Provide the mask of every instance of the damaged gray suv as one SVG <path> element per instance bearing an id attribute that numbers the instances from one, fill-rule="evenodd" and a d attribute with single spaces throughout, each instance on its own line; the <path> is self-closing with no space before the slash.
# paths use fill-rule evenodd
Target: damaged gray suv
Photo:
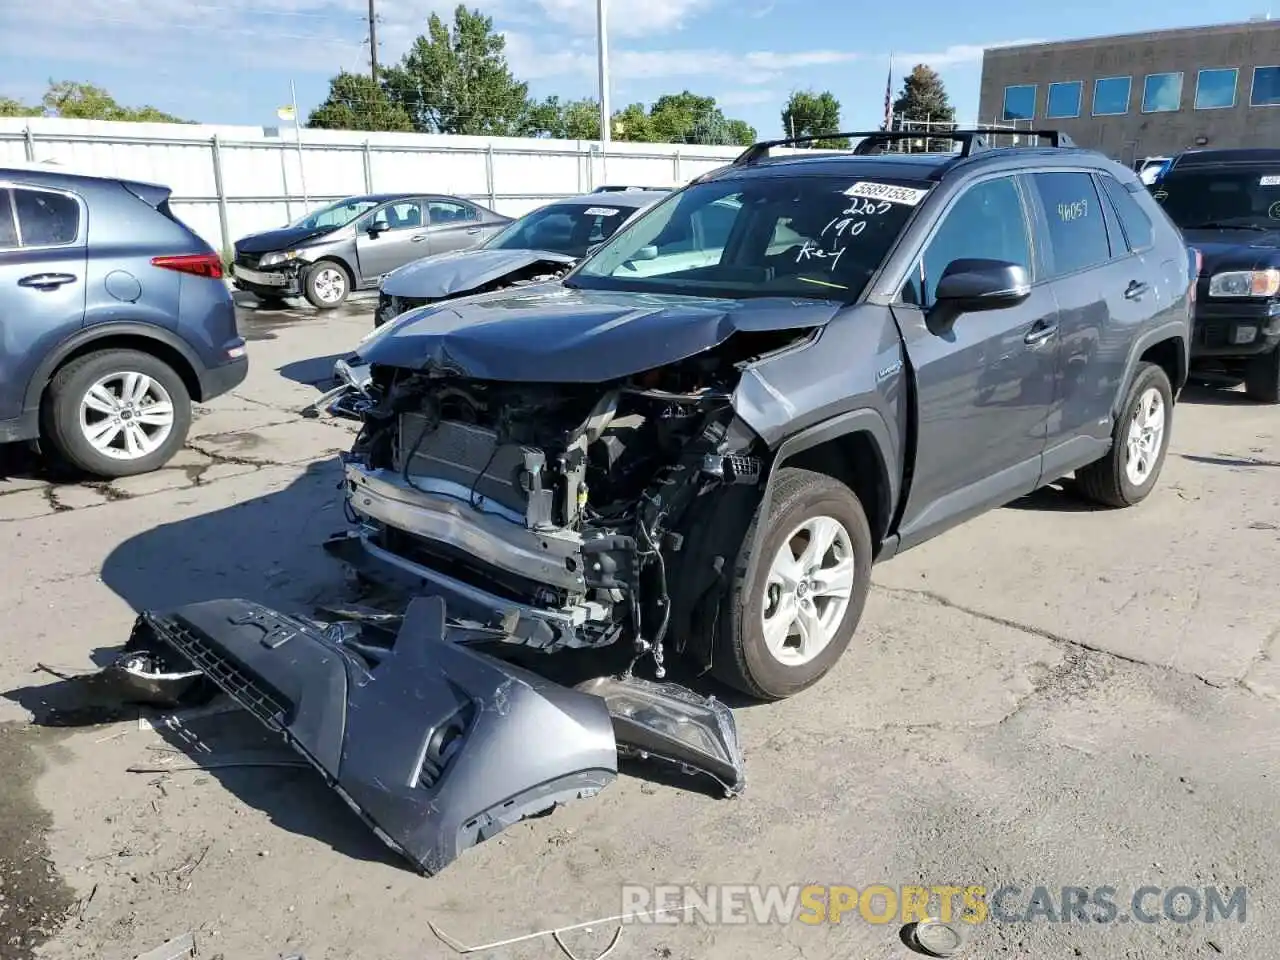
<path id="1" fill-rule="evenodd" d="M 349 526 L 327 545 L 369 579 L 401 585 L 412 600 L 392 631 L 375 615 L 335 612 L 336 622 L 307 621 L 237 599 L 142 616 L 137 637 L 157 636 L 304 754 L 382 839 L 429 874 L 515 821 L 604 788 L 623 756 L 659 759 L 712 776 L 731 794 L 743 789 L 743 765 L 731 711 L 714 699 L 660 679 L 677 653 L 759 700 L 788 697 L 818 681 L 850 646 L 867 598 L 872 564 L 1073 472 L 1079 494 L 1110 508 L 1139 504 L 1156 486 L 1171 434 L 1174 401 L 1186 378 L 1195 259 L 1133 172 L 1050 132 L 1051 147 L 993 148 L 979 132 L 956 132 L 954 153 L 894 156 L 884 149 L 906 134 L 860 134 L 852 154 L 769 155 L 781 142 L 760 144 L 632 220 L 563 278 L 408 310 L 367 337 L 324 408 L 363 421 L 353 449 L 343 457 Z M 562 687 L 500 654 L 618 646 L 633 659 L 621 673 Z"/>
<path id="2" fill-rule="evenodd" d="M 563 280 L 410 311 L 365 341 L 358 408 L 365 426 L 347 462 L 348 502 L 357 527 L 344 542 L 344 556 L 376 577 L 408 576 L 417 589 L 445 597 L 451 611 L 508 629 L 510 640 L 547 651 L 629 642 L 662 665 L 666 650 L 692 655 L 725 682 L 761 699 L 786 698 L 823 677 L 848 646 L 863 610 L 872 563 L 1075 471 L 1080 492 L 1110 507 L 1138 503 L 1155 485 L 1170 435 L 1174 398 L 1186 378 L 1193 257 L 1133 172 L 1050 132 L 1052 147 L 994 148 L 963 132 L 959 151 L 934 155 L 878 154 L 893 135 L 867 135 L 851 155 L 769 156 L 769 143 L 672 195 L 623 229 Z"/>

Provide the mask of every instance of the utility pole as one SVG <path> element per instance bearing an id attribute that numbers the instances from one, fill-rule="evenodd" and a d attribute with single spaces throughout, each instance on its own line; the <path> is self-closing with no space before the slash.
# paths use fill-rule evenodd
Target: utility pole
<path id="1" fill-rule="evenodd" d="M 600 138 L 603 145 L 611 141 L 611 113 L 609 99 L 609 72 L 608 68 L 606 0 L 597 0 L 598 63 L 599 77 Z"/>
<path id="2" fill-rule="evenodd" d="M 378 83 L 378 48 L 377 44 L 375 0 L 368 0 L 368 20 L 371 63 L 371 76 L 374 83 Z"/>

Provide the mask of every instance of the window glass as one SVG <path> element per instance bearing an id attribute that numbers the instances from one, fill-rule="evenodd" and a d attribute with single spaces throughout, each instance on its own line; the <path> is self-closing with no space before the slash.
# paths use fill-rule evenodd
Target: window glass
<path id="1" fill-rule="evenodd" d="M 1002 260 L 1022 266 L 1031 274 L 1031 250 L 1026 220 L 1019 193 L 1012 178 L 1001 178 L 977 184 L 964 193 L 950 209 L 927 246 L 923 256 L 923 293 L 919 305 L 929 308 L 933 303 L 937 284 L 948 266 L 955 260 L 972 258 Z M 909 301 L 915 297 L 911 292 L 903 291 Z"/>
<path id="2" fill-rule="evenodd" d="M 385 223 L 390 230 L 410 229 L 422 227 L 424 222 L 422 204 L 417 201 L 400 201 L 386 206 L 375 212 L 372 217 L 372 223 Z"/>
<path id="3" fill-rule="evenodd" d="M 1228 229 L 1233 227 L 1271 232 L 1280 226 L 1280 165 L 1252 165 L 1211 168 L 1171 168 L 1153 188 L 1152 196 L 1180 229 Z"/>
<path id="4" fill-rule="evenodd" d="M 1031 180 L 1041 200 L 1047 220 L 1055 276 L 1061 276 L 1109 261 L 1111 254 L 1106 225 L 1092 177 L 1086 173 L 1033 173 Z"/>
<path id="5" fill-rule="evenodd" d="M 848 174 L 837 176 L 767 177 L 705 181 L 676 193 L 622 228 L 566 282 L 570 287 L 721 297 L 795 297 L 848 301 L 858 297 L 933 184 L 927 181 L 860 180 Z"/>
<path id="6" fill-rule="evenodd" d="M 10 195 L 8 189 L 0 189 L 0 249 L 11 249 L 17 247 L 17 235 L 10 200 Z"/>
<path id="7" fill-rule="evenodd" d="M 1036 84 L 1010 86 L 1005 88 L 1003 110 L 1003 121 L 1033 120 L 1035 112 Z"/>
<path id="8" fill-rule="evenodd" d="M 59 193 L 16 188 L 13 192 L 19 228 L 24 246 L 53 245 L 74 243 L 78 233 L 79 221 L 79 205 L 74 199 Z"/>
<path id="9" fill-rule="evenodd" d="M 1235 100 L 1238 70 L 1233 68 L 1199 70 L 1194 106 L 1196 110 L 1229 108 L 1235 106 Z"/>
<path id="10" fill-rule="evenodd" d="M 1082 95 L 1082 81 L 1071 81 L 1054 83 L 1050 84 L 1047 99 L 1046 118 L 1050 119 L 1065 118 L 1075 118 L 1080 114 Z"/>
<path id="11" fill-rule="evenodd" d="M 1172 112 L 1180 110 L 1183 78 L 1181 73 L 1152 74 L 1145 78 L 1142 108 L 1143 113 L 1164 112 Z"/>
<path id="12" fill-rule="evenodd" d="M 469 205 L 447 201 L 433 201 L 429 202 L 430 219 L 433 224 L 452 223 L 475 220 L 479 218 L 478 211 Z"/>
<path id="13" fill-rule="evenodd" d="M 1144 250 L 1152 246 L 1154 242 L 1153 224 L 1132 194 L 1114 178 L 1104 174 L 1101 177 L 1104 188 L 1121 223 L 1130 249 L 1136 251 Z"/>
<path id="14" fill-rule="evenodd" d="M 1253 74 L 1250 101 L 1250 106 L 1263 106 L 1280 105 L 1280 66 L 1255 67 Z"/>
<path id="15" fill-rule="evenodd" d="M 308 213 L 292 222 L 289 226 L 316 229 L 328 227 L 338 227 L 346 225 L 377 205 L 377 201 L 366 199 L 351 199 L 341 201 Z"/>
<path id="16" fill-rule="evenodd" d="M 1095 80 L 1092 112 L 1094 116 L 1121 115 L 1128 113 L 1131 94 L 1131 77 L 1113 77 Z"/>

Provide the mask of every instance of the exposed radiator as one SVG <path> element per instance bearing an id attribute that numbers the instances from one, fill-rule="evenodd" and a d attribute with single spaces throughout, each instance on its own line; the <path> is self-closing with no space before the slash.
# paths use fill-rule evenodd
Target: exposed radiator
<path id="1" fill-rule="evenodd" d="M 525 462 L 524 447 L 514 444 L 498 444 L 493 430 L 445 420 L 434 429 L 424 434 L 429 422 L 422 414 L 406 413 L 400 416 L 396 470 L 404 472 L 406 458 L 410 458 L 408 474 L 412 477 L 430 477 L 455 483 L 510 509 L 523 512 L 527 506 L 528 495 L 521 482 Z"/>

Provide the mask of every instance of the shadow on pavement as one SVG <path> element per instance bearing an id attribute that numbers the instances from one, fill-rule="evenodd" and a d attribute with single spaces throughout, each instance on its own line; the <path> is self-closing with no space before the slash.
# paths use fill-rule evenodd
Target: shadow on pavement
<path id="1" fill-rule="evenodd" d="M 1249 398 L 1241 391 L 1234 388 L 1240 381 L 1218 382 L 1201 381 L 1191 380 L 1182 391 L 1177 402 L 1201 405 L 1238 406 L 1261 406 L 1259 402 Z"/>
<path id="2" fill-rule="evenodd" d="M 291 362 L 277 368 L 277 372 L 287 379 L 302 385 L 313 386 L 324 391 L 337 383 L 333 374 L 335 361 L 350 355 L 350 352 L 310 358 Z"/>
<path id="3" fill-rule="evenodd" d="M 1039 489 L 1006 505 L 1008 509 L 1024 510 L 1042 512 L 1094 512 L 1109 509 L 1086 500 L 1076 489 L 1075 480 L 1065 479 Z"/>

